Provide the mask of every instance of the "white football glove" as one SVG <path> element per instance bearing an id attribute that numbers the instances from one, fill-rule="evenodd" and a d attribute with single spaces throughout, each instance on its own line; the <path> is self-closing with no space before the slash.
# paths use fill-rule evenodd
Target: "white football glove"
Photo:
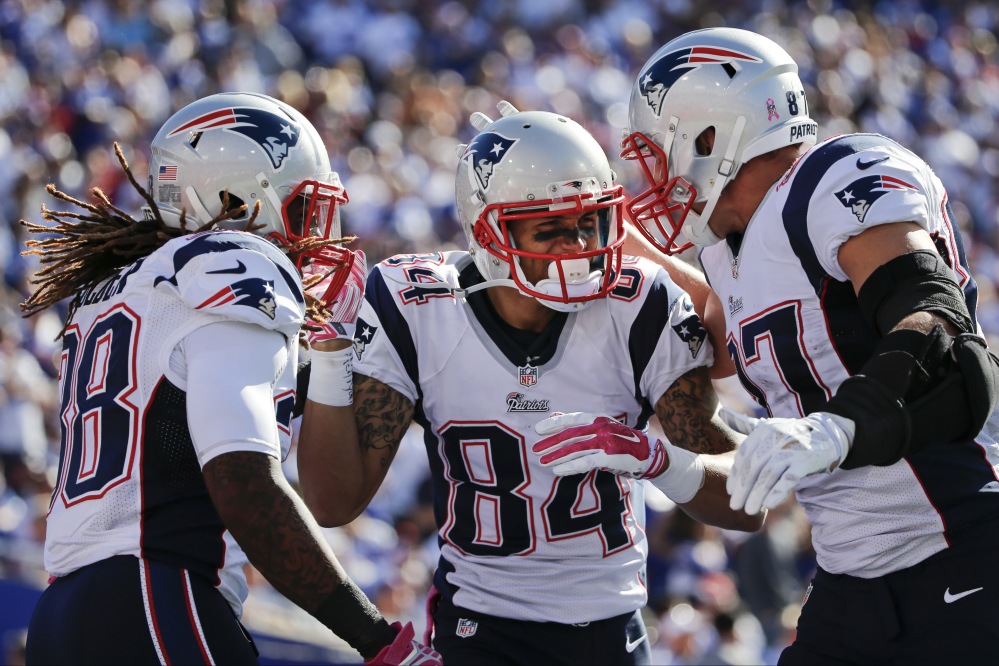
<path id="1" fill-rule="evenodd" d="M 314 326 L 319 326 L 320 330 L 305 330 L 310 346 L 318 342 L 343 338 L 353 339 L 355 330 L 356 320 L 363 300 L 367 273 L 366 258 L 363 251 L 353 251 L 341 250 L 349 259 L 331 273 L 327 266 L 310 264 L 303 268 L 303 284 L 308 292 L 329 305 L 327 306 L 331 313 L 330 318 L 323 322 L 308 322 Z"/>
<path id="2" fill-rule="evenodd" d="M 748 435 L 754 430 L 761 419 L 750 416 L 744 413 L 722 405 L 719 410 L 718 414 L 722 421 L 730 428 L 741 434 Z"/>
<path id="3" fill-rule="evenodd" d="M 840 416 L 822 412 L 817 412 L 800 419 L 772 418 L 759 419 L 757 425 L 737 449 L 732 470 L 726 484 L 732 510 L 744 509 L 749 514 L 756 514 L 763 508 L 772 509 L 786 499 L 804 477 L 821 472 L 831 472 L 840 466 L 847 456 L 855 434 L 855 422 Z"/>
<path id="4" fill-rule="evenodd" d="M 554 415 L 539 422 L 535 427 L 536 432 L 544 438 L 535 443 L 532 449 L 534 453 L 539 455 L 542 466 L 550 467 L 555 475 L 562 476 L 585 473 L 596 468 L 635 478 L 648 478 L 660 475 L 668 461 L 663 443 L 606 416 L 577 412 Z"/>
<path id="5" fill-rule="evenodd" d="M 415 640 L 415 631 L 410 621 L 404 626 L 399 622 L 394 622 L 391 626 L 399 631 L 397 637 L 391 644 L 386 646 L 375 656 L 364 662 L 365 666 L 442 666 L 442 657 L 432 648 L 426 646 Z"/>

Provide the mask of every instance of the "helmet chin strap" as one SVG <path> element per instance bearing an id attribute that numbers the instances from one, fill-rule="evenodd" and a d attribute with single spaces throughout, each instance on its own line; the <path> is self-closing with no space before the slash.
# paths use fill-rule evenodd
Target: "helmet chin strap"
<path id="1" fill-rule="evenodd" d="M 589 261 L 584 258 L 561 260 L 563 271 L 565 276 L 564 293 L 570 297 L 587 296 L 598 292 L 603 271 L 589 271 Z M 548 278 L 540 280 L 533 286 L 539 292 L 550 296 L 561 297 L 563 293 L 563 283 L 559 276 L 558 263 L 553 261 L 548 268 Z M 582 310 L 593 301 L 565 302 L 534 297 L 539 303 L 551 309 L 561 312 L 573 312 Z M 516 268 L 523 281 L 524 277 L 518 262 Z"/>
<path id="2" fill-rule="evenodd" d="M 214 217 L 207 209 L 201 201 L 194 187 L 188 186 L 185 191 L 197 217 L 203 225 Z"/>
<path id="3" fill-rule="evenodd" d="M 734 177 L 741 165 L 735 162 L 735 156 L 746 122 L 745 116 L 739 116 L 734 125 L 732 135 L 728 143 L 724 157 L 718 168 L 718 175 L 715 179 L 703 211 L 699 214 L 690 209 L 682 228 L 683 234 L 689 241 L 700 247 L 704 247 L 718 243 L 723 240 L 709 228 L 709 219 L 716 205 L 725 186 Z"/>

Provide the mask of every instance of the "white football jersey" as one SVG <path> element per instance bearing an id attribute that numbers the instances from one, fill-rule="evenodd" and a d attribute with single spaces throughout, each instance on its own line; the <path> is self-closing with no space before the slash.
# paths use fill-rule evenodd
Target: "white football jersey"
<path id="1" fill-rule="evenodd" d="M 625 259 L 620 286 L 579 313 L 557 315 L 555 323 L 535 340 L 526 353 L 505 334 L 483 291 L 461 301 L 432 283 L 468 286 L 481 279 L 466 251 L 393 257 L 373 268 L 357 326 L 355 372 L 377 379 L 407 396 L 416 405 L 415 420 L 423 426 L 433 480 L 435 512 L 442 555 L 434 584 L 458 606 L 496 616 L 532 621 L 589 622 L 630 612 L 646 604 L 644 576 L 647 548 L 644 527 L 644 484 L 603 471 L 557 478 L 530 449 L 539 438 L 533 425 L 556 412 L 588 412 L 611 415 L 634 427 L 645 428 L 655 402 L 680 375 L 712 361 L 706 334 L 687 294 L 669 280 L 665 270 L 644 259 Z"/>
<path id="2" fill-rule="evenodd" d="M 871 355 L 879 339 L 860 312 L 854 290 L 837 258 L 843 242 L 875 225 L 912 221 L 927 229 L 963 291 L 972 317 L 976 313 L 977 293 L 941 182 L 922 160 L 890 139 L 874 134 L 853 134 L 828 139 L 807 152 L 769 193 L 750 222 L 737 254 L 724 242 L 703 250 L 702 265 L 725 310 L 728 351 L 735 361 L 742 384 L 772 416 L 795 418 L 821 409 L 843 381 L 856 372 Z M 813 528 L 812 539 L 820 566 L 828 571 L 870 578 L 914 565 L 948 546 L 949 535 L 999 512 L 997 424 L 995 416 L 974 442 L 929 448 L 886 467 L 872 466 L 806 477 L 796 492 Z"/>
<path id="3" fill-rule="evenodd" d="M 51 575 L 61 576 L 92 563 L 117 555 L 133 555 L 167 562 L 214 581 L 238 614 L 248 589 L 242 569 L 247 558 L 223 526 L 207 492 L 189 429 L 186 405 L 186 364 L 176 348 L 186 335 L 207 324 L 228 320 L 249 323 L 282 333 L 288 340 L 290 361 L 274 385 L 274 400 L 279 432 L 272 447 L 258 441 L 243 448 L 285 457 L 290 446 L 298 331 L 304 318 L 304 299 L 299 275 L 285 256 L 268 241 L 244 232 L 214 231 L 177 238 L 85 293 L 65 336 L 60 365 L 62 441 L 58 479 L 47 518 L 45 565 Z M 241 436 L 244 425 L 231 424 L 235 438 Z"/>

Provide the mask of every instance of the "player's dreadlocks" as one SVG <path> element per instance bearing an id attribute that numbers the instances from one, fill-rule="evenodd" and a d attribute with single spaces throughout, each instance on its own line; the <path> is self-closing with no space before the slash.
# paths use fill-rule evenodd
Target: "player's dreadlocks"
<path id="1" fill-rule="evenodd" d="M 138 259 L 147 256 L 173 238 L 208 229 L 223 221 L 240 217 L 248 210 L 245 204 L 229 209 L 228 192 L 223 195 L 222 212 L 210 221 L 194 229 L 188 230 L 186 212 L 181 213 L 180 228 L 167 226 L 154 199 L 136 180 L 119 145 L 116 141 L 113 149 L 128 180 L 148 205 L 151 218 L 137 220 L 114 205 L 99 186 L 92 189 L 93 204 L 81 201 L 59 190 L 51 183 L 46 186 L 47 192 L 55 198 L 79 207 L 83 212 L 55 211 L 42 205 L 42 218 L 54 226 L 20 220 L 30 233 L 45 234 L 48 238 L 27 240 L 24 255 L 38 255 L 43 266 L 29 282 L 38 286 L 21 306 L 26 318 L 67 298 L 71 298 L 62 335 L 72 319 L 84 293 Z M 305 238 L 285 249 L 292 258 L 301 253 L 330 245 L 353 241 L 355 236 L 336 239 Z M 329 317 L 329 311 L 317 298 L 306 292 L 306 318 L 310 321 L 322 321 Z M 244 230 L 252 232 L 260 227 L 255 223 L 261 207 L 257 201 Z M 307 281 L 309 287 L 323 278 L 316 277 Z"/>

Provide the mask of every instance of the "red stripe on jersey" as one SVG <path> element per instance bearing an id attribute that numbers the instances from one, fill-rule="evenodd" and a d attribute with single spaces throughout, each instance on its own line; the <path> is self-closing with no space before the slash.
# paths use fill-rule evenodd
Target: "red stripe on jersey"
<path id="1" fill-rule="evenodd" d="M 170 666 L 170 661 L 165 649 L 162 635 L 156 615 L 154 601 L 152 597 L 152 584 L 146 559 L 140 559 L 140 572 L 143 578 L 143 582 L 142 589 L 145 596 L 145 604 L 147 609 L 149 621 L 153 630 L 151 637 L 153 639 L 157 653 L 160 655 L 166 665 Z"/>
<path id="2" fill-rule="evenodd" d="M 182 570 L 184 586 L 185 602 L 189 620 L 191 623 L 197 643 L 206 664 L 215 664 L 209 651 L 197 613 L 195 602 L 193 596 L 193 591 L 191 588 L 189 572 L 186 570 Z"/>

